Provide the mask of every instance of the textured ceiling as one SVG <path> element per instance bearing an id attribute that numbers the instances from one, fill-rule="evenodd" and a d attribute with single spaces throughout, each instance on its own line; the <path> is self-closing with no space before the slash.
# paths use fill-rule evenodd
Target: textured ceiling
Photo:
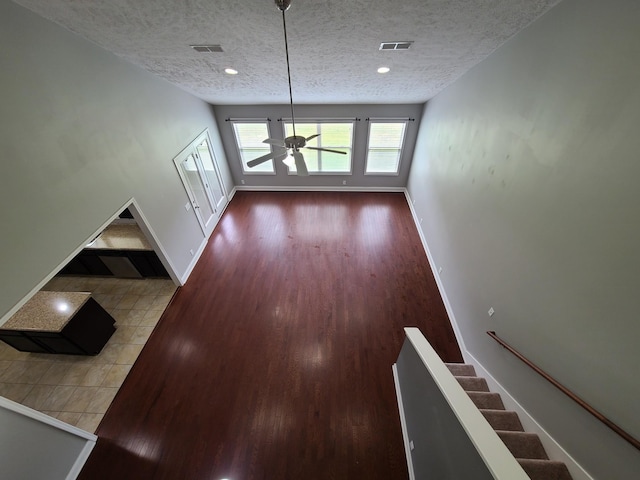
<path id="1" fill-rule="evenodd" d="M 433 96 L 560 0 L 294 0 L 286 14 L 294 103 L 422 103 Z M 18 3 L 213 104 L 254 104 L 289 103 L 281 13 L 271 0 L 13 0 Z M 414 41 L 409 51 L 378 51 L 382 41 Z M 221 44 L 225 52 L 202 54 L 190 49 L 190 44 Z M 234 76 L 224 74 L 224 67 L 233 67 L 241 73 Z M 388 66 L 392 71 L 383 75 L 376 73 L 378 66 Z"/>

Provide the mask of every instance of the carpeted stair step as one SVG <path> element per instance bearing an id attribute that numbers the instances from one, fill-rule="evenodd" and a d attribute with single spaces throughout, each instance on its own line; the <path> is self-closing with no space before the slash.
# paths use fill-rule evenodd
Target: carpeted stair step
<path id="1" fill-rule="evenodd" d="M 503 410 L 481 409 L 479 410 L 494 430 L 523 432 L 524 430 L 516 412 Z"/>
<path id="2" fill-rule="evenodd" d="M 525 433 L 519 418 L 516 412 L 506 410 L 499 394 L 490 392 L 486 380 L 476 376 L 475 370 L 472 365 L 459 363 L 445 363 L 448 368 L 476 406 L 522 467 L 531 480 L 573 480 L 565 464 L 561 462 L 549 460 L 545 450 L 537 434 Z"/>
<path id="3" fill-rule="evenodd" d="M 505 409 L 501 398 L 499 394 L 490 392 L 466 392 L 476 406 L 480 409 L 503 410 Z"/>
<path id="4" fill-rule="evenodd" d="M 496 430 L 496 432 L 512 454 L 518 459 L 535 459 L 548 460 L 548 457 L 544 448 L 537 434 L 523 432 L 503 431 Z"/>
<path id="5" fill-rule="evenodd" d="M 454 376 L 476 376 L 475 370 L 473 365 L 458 363 L 446 363 L 446 365 L 450 371 Z"/>
<path id="6" fill-rule="evenodd" d="M 485 379 L 481 377 L 459 376 L 455 376 L 456 380 L 458 381 L 465 391 L 470 392 L 470 391 L 477 392 L 488 392 L 490 391 L 487 383 Z"/>
<path id="7" fill-rule="evenodd" d="M 557 461 L 534 459 L 517 459 L 517 460 L 531 480 L 573 480 L 565 464 Z"/>

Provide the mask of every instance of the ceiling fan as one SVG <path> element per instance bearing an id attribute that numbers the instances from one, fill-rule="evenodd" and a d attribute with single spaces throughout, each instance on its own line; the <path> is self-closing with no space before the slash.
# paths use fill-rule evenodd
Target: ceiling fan
<path id="1" fill-rule="evenodd" d="M 295 163 L 297 174 L 300 176 L 309 176 L 308 169 L 300 149 L 304 148 L 341 154 L 346 154 L 346 152 L 324 148 L 307 146 L 307 142 L 319 136 L 319 134 L 312 135 L 308 137 L 300 136 L 296 135 L 296 131 L 293 100 L 292 93 L 288 46 L 286 27 L 285 11 L 290 7 L 291 0 L 275 0 L 275 4 L 282 12 L 285 48 L 289 90 L 293 135 L 282 139 L 265 139 L 263 142 L 277 147 L 284 148 L 285 152 L 272 152 L 247 162 L 247 167 L 252 168 L 270 160 L 285 160 L 289 155 L 290 151 Z"/>

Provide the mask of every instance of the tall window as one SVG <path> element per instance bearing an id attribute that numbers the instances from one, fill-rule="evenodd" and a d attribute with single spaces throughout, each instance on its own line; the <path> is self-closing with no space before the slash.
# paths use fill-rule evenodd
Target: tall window
<path id="1" fill-rule="evenodd" d="M 268 161 L 251 168 L 247 166 L 247 162 L 271 152 L 271 146 L 262 142 L 269 137 L 267 123 L 263 121 L 257 121 L 255 122 L 233 122 L 233 128 L 240 158 L 244 174 L 274 174 L 275 172 L 273 160 Z"/>
<path id="2" fill-rule="evenodd" d="M 369 133 L 367 155 L 366 161 L 365 174 L 386 175 L 397 175 L 399 171 L 399 167 L 402 154 L 407 122 L 406 120 L 396 121 L 377 121 L 371 120 L 369 126 Z"/>
<path id="3" fill-rule="evenodd" d="M 309 172 L 311 174 L 350 174 L 352 162 L 353 121 L 347 122 L 320 122 L 316 123 L 296 122 L 296 135 L 307 137 L 317 134 L 321 135 L 307 142 L 307 146 L 319 148 L 325 148 L 344 151 L 346 155 L 330 152 L 313 150 L 306 148 L 301 149 Z M 290 174 L 296 174 L 294 159 L 290 157 L 283 162 L 288 166 Z M 284 123 L 286 137 L 293 135 L 293 128 L 291 122 Z"/>

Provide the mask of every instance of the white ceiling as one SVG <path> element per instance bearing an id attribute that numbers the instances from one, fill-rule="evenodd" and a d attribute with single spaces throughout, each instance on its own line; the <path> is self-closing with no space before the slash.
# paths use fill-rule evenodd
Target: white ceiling
<path id="1" fill-rule="evenodd" d="M 561 0 L 294 0 L 286 13 L 294 103 L 423 103 L 488 55 L 513 35 Z M 13 0 L 18 3 L 213 104 L 280 104 L 289 102 L 281 14 L 272 0 Z M 378 51 L 382 41 L 414 41 L 409 51 Z M 220 44 L 225 52 L 202 54 L 190 49 L 190 44 Z M 241 73 L 234 76 L 223 74 L 224 67 L 233 67 Z M 388 66 L 392 71 L 383 75 L 376 73 L 378 66 Z"/>

